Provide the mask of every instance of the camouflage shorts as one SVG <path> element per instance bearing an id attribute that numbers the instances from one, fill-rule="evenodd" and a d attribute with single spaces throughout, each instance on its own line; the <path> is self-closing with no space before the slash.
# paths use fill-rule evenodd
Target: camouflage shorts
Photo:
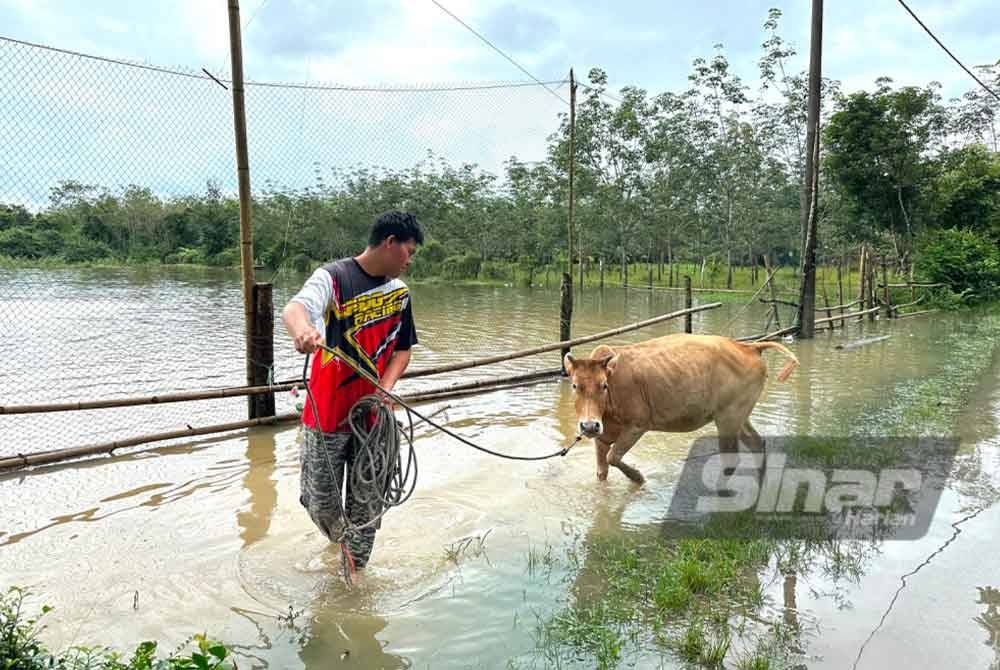
<path id="1" fill-rule="evenodd" d="M 307 510 L 314 524 L 333 542 L 340 542 L 344 529 L 342 509 L 352 526 L 362 526 L 382 512 L 376 491 L 364 486 L 352 486 L 350 474 L 356 454 L 355 437 L 350 433 L 321 433 L 304 425 L 302 448 L 300 454 L 300 502 Z M 370 558 L 376 532 L 381 523 L 380 519 L 371 526 L 350 533 L 344 538 L 357 567 L 363 567 Z M 345 492 L 345 473 L 348 484 Z"/>

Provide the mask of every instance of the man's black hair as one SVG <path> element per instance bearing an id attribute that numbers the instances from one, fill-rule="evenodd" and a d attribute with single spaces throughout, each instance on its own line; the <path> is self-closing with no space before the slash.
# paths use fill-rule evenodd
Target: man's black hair
<path id="1" fill-rule="evenodd" d="M 418 244 L 422 244 L 424 240 L 423 230 L 413 213 L 391 210 L 380 215 L 376 220 L 371 229 L 369 239 L 369 246 L 377 246 L 392 234 L 400 242 L 406 242 L 412 239 Z"/>

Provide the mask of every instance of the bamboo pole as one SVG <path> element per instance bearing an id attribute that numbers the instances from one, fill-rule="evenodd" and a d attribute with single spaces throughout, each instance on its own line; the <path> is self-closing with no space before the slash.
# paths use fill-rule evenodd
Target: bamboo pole
<path id="1" fill-rule="evenodd" d="M 917 288 L 915 287 L 928 288 L 941 287 L 947 285 L 943 283 L 918 283 L 920 282 L 912 283 L 908 282 L 906 283 L 889 283 L 880 285 L 880 287 L 885 286 L 889 288 Z"/>
<path id="2" fill-rule="evenodd" d="M 289 413 L 280 415 L 229 423 L 165 432 L 98 444 L 4 457 L 0 457 L 0 470 L 57 462 L 79 457 L 98 454 L 112 454 L 115 450 L 160 441 L 228 432 L 263 425 L 290 423 L 300 419 L 300 413 Z M 503 379 L 484 380 L 400 396 L 405 401 L 412 404 L 521 387 L 543 382 L 560 374 L 562 368 L 553 368 Z"/>
<path id="3" fill-rule="evenodd" d="M 749 295 L 755 292 L 748 289 L 703 288 L 692 287 L 691 291 L 697 293 L 720 293 Z M 630 286 L 619 283 L 609 282 L 606 284 L 611 287 L 647 291 L 651 289 L 646 286 Z M 683 286 L 653 286 L 652 291 L 685 291 Z M 779 290 L 778 293 L 784 295 L 797 295 L 796 292 L 788 290 Z"/>
<path id="4" fill-rule="evenodd" d="M 253 302 L 254 270 L 252 232 L 250 221 L 250 188 L 244 91 L 244 82 L 239 11 L 239 0 L 228 0 L 228 6 L 234 124 L 238 178 L 240 234 L 241 238 L 241 271 L 245 318 L 244 322 L 245 334 L 246 380 L 248 386 L 253 384 L 252 342 L 253 334 Z"/>
<path id="5" fill-rule="evenodd" d="M 281 392 L 304 387 L 300 380 L 272 385 L 236 387 L 198 391 L 180 392 L 125 398 L 119 398 L 30 405 L 0 405 L 0 415 L 24 414 L 101 409 L 236 397 Z M 425 376 L 486 365 L 547 352 L 566 346 L 571 346 L 627 332 L 699 311 L 720 307 L 722 303 L 712 303 L 671 313 L 611 330 L 571 340 L 483 359 L 463 362 L 432 368 L 409 371 L 403 375 L 403 379 Z"/>
<path id="6" fill-rule="evenodd" d="M 876 312 L 880 309 L 880 305 L 869 309 L 855 312 L 842 315 L 838 315 L 828 318 L 817 319 L 815 322 L 816 325 L 827 323 L 844 318 L 861 317 L 867 314 L 869 315 L 874 312 Z"/>
<path id="7" fill-rule="evenodd" d="M 859 299 L 848 303 L 837 305 L 831 306 L 828 308 L 825 307 L 821 308 L 817 308 L 816 311 L 826 311 L 827 309 L 832 310 L 842 310 L 853 306 L 863 302 Z"/>
<path id="8" fill-rule="evenodd" d="M 562 372 L 562 367 L 542 373 L 534 373 L 526 378 L 519 381 L 507 380 L 496 380 L 492 383 L 472 388 L 458 388 L 436 391 L 430 391 L 400 397 L 409 404 L 414 404 L 438 400 L 512 389 L 538 384 L 560 376 Z"/>
<path id="9" fill-rule="evenodd" d="M 400 397 L 408 401 L 429 394 L 434 395 L 461 391 L 485 389 L 491 386 L 507 384 L 513 384 L 543 379 L 553 375 L 561 374 L 562 367 L 558 368 L 546 369 L 524 374 L 501 378 L 484 379 L 465 383 L 451 385 L 408 394 L 401 394 Z"/>
<path id="10" fill-rule="evenodd" d="M 890 339 L 890 335 L 884 335 L 871 338 L 859 340 L 854 342 L 843 344 L 839 344 L 835 346 L 835 349 L 840 350 L 851 350 L 872 344 Z"/>
<path id="11" fill-rule="evenodd" d="M 734 338 L 737 341 L 743 342 L 748 341 L 762 341 L 797 332 L 798 326 L 794 325 L 792 326 L 786 327 L 773 332 L 759 335 L 742 336 Z"/>
<path id="12" fill-rule="evenodd" d="M 926 310 L 914 312 L 903 314 L 899 314 L 896 318 L 906 318 L 934 313 L 940 310 L 936 309 L 929 309 L 931 310 Z"/>
<path id="13" fill-rule="evenodd" d="M 0 406 L 0 415 L 26 414 L 37 413 L 100 409 L 201 400 L 246 396 L 260 394 L 287 391 L 293 388 L 304 388 L 300 381 L 275 385 L 263 386 L 235 387 L 202 391 L 180 392 L 148 396 L 30 405 L 14 405 Z"/>
<path id="14" fill-rule="evenodd" d="M 924 300 L 925 296 L 921 295 L 920 297 L 915 300 L 911 302 L 897 305 L 893 305 L 897 315 L 899 314 L 899 310 L 903 308 L 913 306 L 920 303 Z"/>
<path id="15" fill-rule="evenodd" d="M 99 444 L 54 450 L 32 454 L 18 454 L 12 457 L 0 458 L 0 470 L 56 462 L 77 457 L 103 453 L 112 454 L 117 449 L 158 441 L 197 436 L 242 429 L 251 427 L 296 421 L 300 416 L 296 413 L 278 415 L 223 424 L 218 424 L 196 428 L 189 428 Z"/>
<path id="16" fill-rule="evenodd" d="M 669 313 L 607 331 L 566 341 L 554 343 L 533 348 L 471 361 L 415 370 L 405 373 L 402 378 L 411 378 L 462 370 L 544 353 L 613 336 L 684 316 L 689 313 L 704 311 L 721 307 L 722 303 L 715 302 Z"/>

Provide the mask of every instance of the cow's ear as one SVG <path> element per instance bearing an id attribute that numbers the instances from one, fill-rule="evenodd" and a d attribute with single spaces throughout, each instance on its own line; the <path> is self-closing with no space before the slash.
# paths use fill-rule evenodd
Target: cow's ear
<path id="1" fill-rule="evenodd" d="M 564 367 L 567 375 L 571 375 L 575 361 L 573 357 L 569 352 L 564 357 Z"/>
<path id="2" fill-rule="evenodd" d="M 617 363 L 619 358 L 619 354 L 614 354 L 605 357 L 601 361 L 602 366 L 604 367 L 608 375 L 612 374 Z"/>

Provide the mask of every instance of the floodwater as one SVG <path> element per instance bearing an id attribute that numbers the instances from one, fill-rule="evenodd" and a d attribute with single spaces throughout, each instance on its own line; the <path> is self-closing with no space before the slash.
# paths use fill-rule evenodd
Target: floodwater
<path id="1" fill-rule="evenodd" d="M 593 448 L 584 441 L 563 458 L 537 462 L 506 461 L 472 450 L 425 426 L 417 428 L 418 485 L 411 499 L 385 516 L 370 564 L 353 590 L 339 576 L 339 559 L 298 503 L 298 428 L 291 425 L 125 450 L 118 455 L 0 475 L 0 586 L 30 586 L 36 603 L 53 605 L 43 638 L 52 649 L 99 644 L 129 649 L 143 639 L 157 639 L 165 651 L 204 631 L 235 649 L 240 668 L 332 668 L 545 667 L 537 652 L 537 625 L 568 605 L 575 568 L 561 558 L 603 533 L 641 532 L 663 518 L 693 435 L 646 434 L 627 457 L 648 479 L 637 489 L 613 468 L 607 484 L 596 482 Z M 817 568 L 785 575 L 773 564 L 759 576 L 769 598 L 762 615 L 795 620 L 803 631 L 799 661 L 809 668 L 912 666 L 995 667 L 1000 658 L 1000 572 L 996 568 L 1000 447 L 1000 358 L 995 340 L 980 343 L 991 359 L 956 416 L 961 457 L 924 538 L 884 543 L 858 557 L 851 580 Z M 239 279 L 228 273 L 153 271 L 75 271 L 5 271 L 0 278 L 0 404 L 55 402 L 238 385 L 243 377 Z M 978 336 L 974 315 L 938 315 L 849 325 L 845 330 L 789 345 L 802 363 L 785 384 L 772 380 L 751 418 L 762 435 L 835 433 L 854 419 L 875 432 L 910 388 L 964 362 L 954 343 Z M 419 344 L 414 351 L 414 368 L 525 348 L 558 339 L 558 289 L 467 287 L 413 285 Z M 559 450 L 575 437 L 571 391 L 565 382 L 553 380 L 530 386 L 420 406 L 463 435 L 496 451 L 530 456 Z M 179 427 L 240 419 L 244 399 L 0 418 L 0 455 L 84 444 Z M 682 307 L 679 293 L 587 288 L 574 304 L 573 335 L 590 334 Z M 737 335 L 761 332 L 765 307 L 736 301 L 694 316 L 694 331 Z M 402 392 L 556 366 L 558 352 L 496 366 L 400 383 Z M 275 380 L 301 376 L 302 361 L 277 325 Z M 609 343 L 635 341 L 681 329 L 680 320 L 612 338 Z M 666 652 L 629 658 L 636 667 L 681 667 L 681 661 Z M 279 277 L 275 290 L 278 309 L 303 277 Z M 889 339 L 857 349 L 836 350 L 837 343 L 890 334 Z M 290 411 L 296 399 L 281 393 L 278 411 Z M 767 353 L 773 370 L 781 356 Z"/>

